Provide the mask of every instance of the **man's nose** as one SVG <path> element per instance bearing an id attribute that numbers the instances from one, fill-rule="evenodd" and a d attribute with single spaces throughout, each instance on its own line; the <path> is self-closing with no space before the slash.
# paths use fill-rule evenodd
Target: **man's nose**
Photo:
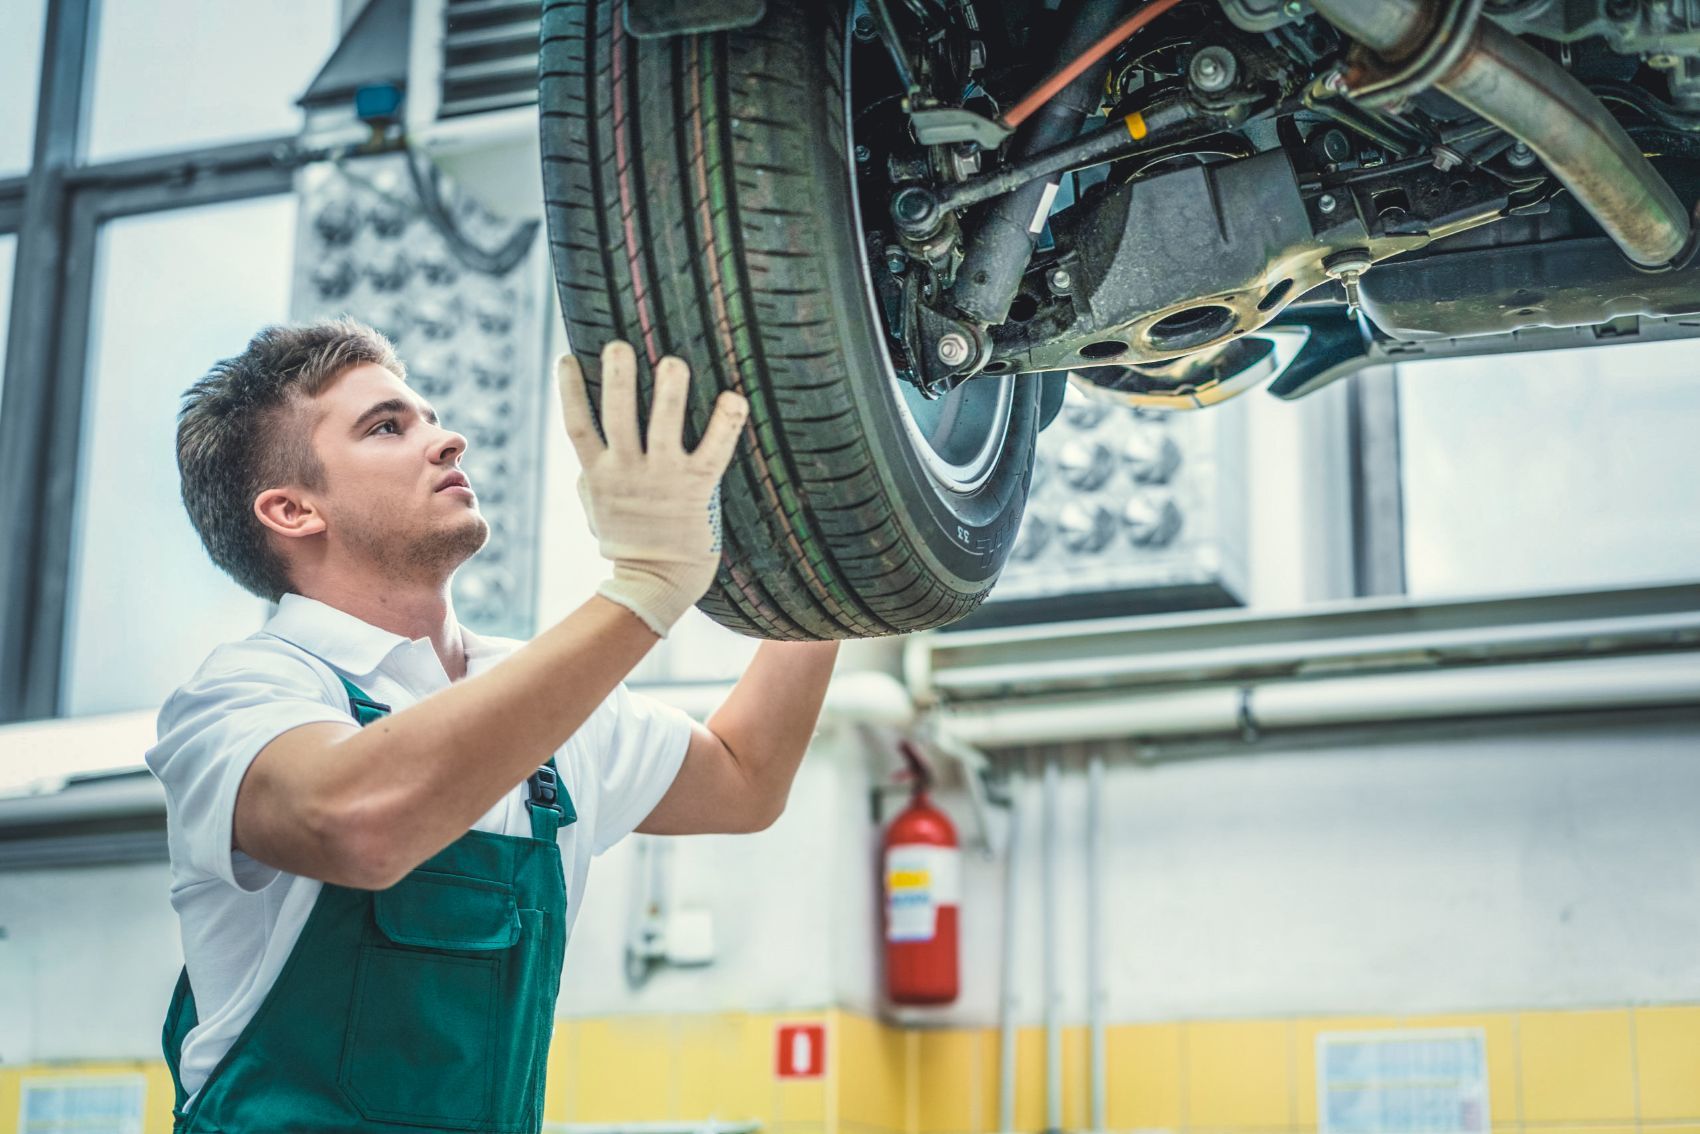
<path id="1" fill-rule="evenodd" d="M 451 462 L 458 456 L 463 458 L 469 445 L 465 436 L 454 431 L 445 429 L 436 444 L 433 459 L 436 463 Z"/>

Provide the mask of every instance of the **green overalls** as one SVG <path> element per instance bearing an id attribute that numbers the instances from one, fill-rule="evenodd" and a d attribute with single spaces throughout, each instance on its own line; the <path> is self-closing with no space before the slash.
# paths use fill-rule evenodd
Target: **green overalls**
<path id="1" fill-rule="evenodd" d="M 163 1046 L 176 1088 L 175 1133 L 274 1134 L 337 1131 L 478 1131 L 531 1134 L 541 1129 L 546 1066 L 565 944 L 565 884 L 556 831 L 577 818 L 551 759 L 530 779 L 531 838 L 470 830 L 387 890 L 371 891 L 325 884 L 273 988 L 188 1107 L 178 1068 L 182 1042 L 198 1019 L 185 968 L 165 1018 Z M 363 727 L 390 712 L 343 678 L 357 721 Z"/>

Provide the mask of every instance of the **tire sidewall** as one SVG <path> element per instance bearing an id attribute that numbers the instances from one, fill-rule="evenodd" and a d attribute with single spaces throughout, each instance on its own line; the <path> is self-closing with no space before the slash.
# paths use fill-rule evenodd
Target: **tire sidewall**
<path id="1" fill-rule="evenodd" d="M 849 374 L 858 377 L 855 401 L 863 433 L 892 504 L 892 510 L 912 545 L 935 574 L 951 579 L 960 592 L 984 590 L 994 581 L 1008 557 L 1028 496 L 1037 426 L 1040 383 L 1036 375 L 1014 378 L 1007 430 L 988 476 L 970 492 L 955 492 L 942 485 L 928 467 L 907 424 L 867 271 L 845 129 L 845 106 L 830 106 L 830 99 L 849 89 L 847 5 L 840 0 L 810 8 L 816 40 L 826 66 L 837 69 L 839 83 L 820 85 L 815 177 L 821 188 L 820 215 L 848 218 L 828 231 L 834 245 L 826 255 L 838 302 L 839 333 Z"/>

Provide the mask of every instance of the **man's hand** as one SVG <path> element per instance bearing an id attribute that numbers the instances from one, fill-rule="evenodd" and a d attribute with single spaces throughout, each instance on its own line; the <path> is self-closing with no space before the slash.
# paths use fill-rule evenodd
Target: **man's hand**
<path id="1" fill-rule="evenodd" d="M 732 391 L 722 392 L 697 449 L 689 454 L 683 449 L 683 427 L 691 373 L 684 361 L 668 355 L 656 365 L 647 447 L 639 443 L 635 354 L 629 344 L 617 340 L 606 344 L 601 355 L 603 443 L 593 424 L 581 368 L 570 354 L 561 355 L 556 365 L 566 429 L 583 467 L 579 486 L 602 555 L 613 563 L 613 575 L 597 592 L 632 611 L 663 638 L 668 628 L 705 594 L 719 566 L 718 484 L 732 457 L 748 410 L 747 400 Z"/>

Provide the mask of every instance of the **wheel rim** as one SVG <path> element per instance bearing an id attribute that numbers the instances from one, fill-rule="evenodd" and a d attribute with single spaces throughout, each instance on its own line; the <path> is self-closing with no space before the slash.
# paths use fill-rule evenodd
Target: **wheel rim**
<path id="1" fill-rule="evenodd" d="M 974 493 L 989 480 L 1004 449 L 1013 409 L 1016 375 L 971 378 L 939 398 L 930 399 L 898 375 L 890 353 L 884 314 L 876 295 L 866 240 L 856 240 L 858 265 L 868 310 L 881 330 L 876 342 L 884 381 L 891 386 L 905 432 L 934 482 L 946 490 L 961 495 Z M 851 30 L 856 6 L 848 7 L 843 38 L 844 144 L 856 232 L 865 232 L 858 177 L 852 163 L 855 150 L 853 85 L 850 54 L 855 41 Z"/>

